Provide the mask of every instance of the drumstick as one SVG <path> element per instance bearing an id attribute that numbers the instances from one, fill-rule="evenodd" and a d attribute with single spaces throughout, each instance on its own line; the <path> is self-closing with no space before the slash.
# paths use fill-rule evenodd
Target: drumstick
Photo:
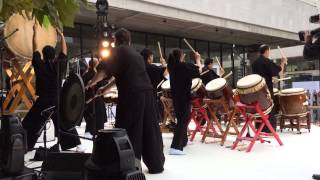
<path id="1" fill-rule="evenodd" d="M 278 78 L 273 78 L 273 80 L 278 81 L 282 81 L 291 79 L 291 77 L 285 77 L 287 78 L 283 78 L 277 79 Z"/>
<path id="2" fill-rule="evenodd" d="M 190 49 L 192 51 L 194 52 L 192 53 L 196 53 L 196 51 L 194 49 L 184 37 L 183 39 L 186 44 Z"/>
<path id="3" fill-rule="evenodd" d="M 209 72 L 211 70 L 207 70 L 203 72 L 199 75 L 201 76 Z"/>
<path id="4" fill-rule="evenodd" d="M 165 80 L 164 79 L 157 85 L 157 89 L 160 87 Z"/>
<path id="5" fill-rule="evenodd" d="M 229 78 L 233 73 L 231 70 L 225 77 L 222 78 L 226 79 Z"/>
<path id="6" fill-rule="evenodd" d="M 87 103 L 85 104 L 88 104 L 96 98 L 101 96 L 103 95 L 96 95 L 85 102 Z"/>
<path id="7" fill-rule="evenodd" d="M 161 49 L 160 42 L 159 41 L 157 42 L 158 46 L 159 52 L 161 59 L 163 59 L 163 57 Z"/>
<path id="8" fill-rule="evenodd" d="M 216 55 L 215 58 L 215 59 L 220 67 L 221 69 L 222 67 L 218 58 L 217 57 Z"/>
<path id="9" fill-rule="evenodd" d="M 283 51 L 280 47 L 281 46 L 277 46 L 278 50 L 279 50 L 282 57 L 283 58 L 287 59 L 287 57 L 285 55 Z"/>

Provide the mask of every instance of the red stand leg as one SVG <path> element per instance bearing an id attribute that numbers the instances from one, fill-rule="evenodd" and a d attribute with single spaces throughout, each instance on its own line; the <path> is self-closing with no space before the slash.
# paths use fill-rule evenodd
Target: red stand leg
<path id="1" fill-rule="evenodd" d="M 247 148 L 245 152 L 250 152 L 255 144 L 256 140 L 258 140 L 262 143 L 264 143 L 263 137 L 260 135 L 274 137 L 280 145 L 284 145 L 283 144 L 280 138 L 269 122 L 269 116 L 265 114 L 264 113 L 261 109 L 258 103 L 255 103 L 251 105 L 245 105 L 239 102 L 235 105 L 239 110 L 245 119 L 245 123 L 232 147 L 232 149 L 235 149 L 240 141 L 245 140 L 250 141 L 250 143 Z M 260 125 L 258 129 L 255 128 L 254 124 L 253 124 L 255 120 L 252 114 L 250 114 L 246 113 L 246 109 L 255 109 L 258 114 L 259 112 L 260 118 L 261 116 L 261 121 Z M 254 132 L 254 137 L 245 137 L 243 136 L 245 131 L 248 127 Z M 272 133 L 267 133 L 261 132 L 264 127 L 266 125 L 271 132 Z"/>

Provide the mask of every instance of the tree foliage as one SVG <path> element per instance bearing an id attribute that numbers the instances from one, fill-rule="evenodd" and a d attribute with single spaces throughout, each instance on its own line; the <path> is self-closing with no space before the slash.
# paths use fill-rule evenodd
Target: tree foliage
<path id="1" fill-rule="evenodd" d="M 0 20 L 4 22 L 14 13 L 18 13 L 22 14 L 23 11 L 28 12 L 33 12 L 31 13 L 25 13 L 31 15 L 37 19 L 37 20 L 46 27 L 50 22 L 53 26 L 61 28 L 64 26 L 73 27 L 76 14 L 80 11 L 80 6 L 89 7 L 87 0 L 0 0 Z"/>

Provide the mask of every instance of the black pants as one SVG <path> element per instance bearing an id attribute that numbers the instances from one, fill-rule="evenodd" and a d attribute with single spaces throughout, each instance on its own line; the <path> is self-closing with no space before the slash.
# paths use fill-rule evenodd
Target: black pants
<path id="1" fill-rule="evenodd" d="M 86 104 L 86 108 L 84 112 L 84 116 L 86 123 L 85 133 L 86 132 L 90 132 L 90 134 L 95 135 L 98 130 L 103 129 L 104 129 L 104 121 L 105 123 L 107 118 L 105 104 L 103 98 L 104 97 L 98 97 L 87 105 Z"/>
<path id="2" fill-rule="evenodd" d="M 273 108 L 269 114 L 269 121 L 274 130 L 276 131 L 277 125 L 277 120 L 275 116 L 276 114 L 276 110 L 274 106 Z M 262 128 L 262 132 L 270 133 L 271 132 L 267 126 L 265 125 L 263 129 Z M 257 123 L 256 122 L 255 127 L 258 129 L 261 123 Z"/>
<path id="3" fill-rule="evenodd" d="M 173 140 L 171 145 L 171 149 L 172 148 L 180 150 L 183 150 L 183 146 L 184 148 L 186 146 L 188 141 L 187 132 L 187 128 L 190 115 L 191 107 L 190 101 L 189 103 L 181 103 L 181 105 L 178 105 L 174 103 L 174 110 L 176 115 L 177 121 L 176 127 L 175 127 Z"/>
<path id="4" fill-rule="evenodd" d="M 117 109 L 116 120 L 115 126 L 118 128 L 124 128 L 127 132 L 134 149 L 136 158 L 141 159 L 141 155 L 145 164 L 148 168 L 150 173 L 158 173 L 163 171 L 163 167 L 165 160 L 163 152 L 163 143 L 159 125 L 156 113 L 156 101 L 153 94 L 152 90 L 146 90 L 148 91 L 137 92 L 125 94 L 119 94 Z"/>
<path id="5" fill-rule="evenodd" d="M 56 99 L 54 98 L 39 97 L 26 116 L 23 120 L 22 123 L 24 129 L 26 130 L 27 134 L 27 139 L 28 151 L 29 151 L 33 150 L 35 143 L 36 145 L 37 140 L 41 134 L 42 131 L 46 121 L 45 117 L 41 116 L 41 112 L 45 109 L 56 105 Z M 79 138 L 77 137 L 70 136 L 60 133 L 60 144 L 62 149 L 69 149 L 75 147 L 81 143 Z M 57 121 L 56 113 L 54 113 L 52 117 L 51 117 L 55 126 L 55 131 L 57 135 L 57 130 L 58 130 L 56 125 Z M 74 129 L 67 132 L 76 135 L 78 135 L 76 129 Z"/>

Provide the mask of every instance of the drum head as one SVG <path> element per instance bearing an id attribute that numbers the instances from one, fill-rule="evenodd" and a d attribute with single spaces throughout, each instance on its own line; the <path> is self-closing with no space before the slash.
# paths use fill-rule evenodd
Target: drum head
<path id="1" fill-rule="evenodd" d="M 302 88 L 288 88 L 290 89 L 285 89 L 280 91 L 280 94 L 283 95 L 292 95 L 305 94 L 305 90 Z"/>
<path id="2" fill-rule="evenodd" d="M 263 79 L 260 75 L 255 74 L 251 74 L 251 75 L 246 76 L 240 79 L 237 83 L 237 88 L 241 88 L 241 89 L 245 88 L 249 88 L 254 86 L 260 83 Z"/>
<path id="3" fill-rule="evenodd" d="M 165 90 L 171 89 L 170 88 L 170 82 L 171 81 L 167 80 L 163 83 L 162 82 L 161 88 Z"/>
<path id="4" fill-rule="evenodd" d="M 273 90 L 274 94 L 280 93 L 279 92 L 279 90 L 277 88 L 273 88 Z"/>
<path id="5" fill-rule="evenodd" d="M 60 120 L 61 128 L 66 131 L 74 128 L 78 123 L 78 122 L 82 120 L 85 103 L 85 91 L 84 84 L 82 78 L 77 74 L 74 73 L 70 74 L 68 78 L 63 85 L 61 92 L 61 98 L 60 102 L 61 106 L 60 105 L 61 118 Z"/>
<path id="6" fill-rule="evenodd" d="M 211 81 L 207 84 L 205 88 L 206 88 L 207 91 L 215 91 L 220 89 L 226 86 L 227 81 L 223 78 L 219 78 L 215 79 Z"/>
<path id="7" fill-rule="evenodd" d="M 28 19 L 25 15 L 25 17 L 19 14 L 14 14 L 6 21 L 4 29 L 4 36 L 8 36 L 17 29 L 20 29 L 10 37 L 6 39 L 6 43 L 8 48 L 16 55 L 22 58 L 32 59 L 33 50 L 32 44 L 33 34 L 33 30 L 34 20 Z M 37 30 L 38 34 L 37 35 L 38 49 L 41 53 L 43 47 L 47 45 L 54 47 L 56 46 L 57 38 L 57 34 L 55 29 L 50 25 L 46 28 L 39 25 Z"/>
<path id="8" fill-rule="evenodd" d="M 197 91 L 200 87 L 202 84 L 202 80 L 199 78 L 196 78 L 192 79 L 192 85 L 191 90 L 193 91 Z"/>

